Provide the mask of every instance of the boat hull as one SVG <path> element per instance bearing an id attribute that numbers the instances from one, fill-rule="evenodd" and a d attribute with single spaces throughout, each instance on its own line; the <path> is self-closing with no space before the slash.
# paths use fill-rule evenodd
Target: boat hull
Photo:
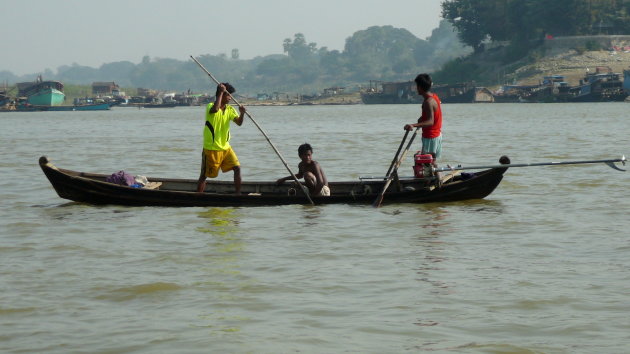
<path id="1" fill-rule="evenodd" d="M 204 194 L 196 192 L 197 180 L 157 178 L 147 178 L 151 182 L 162 184 L 158 189 L 133 188 L 105 182 L 107 175 L 81 172 L 57 168 L 43 155 L 38 163 L 60 197 L 77 202 L 93 204 L 106 204 L 136 206 L 162 206 L 183 207 L 206 206 L 262 206 L 296 204 L 307 204 L 308 200 L 299 187 L 292 183 L 278 185 L 274 182 L 242 182 L 242 195 L 233 194 L 233 183 L 225 181 L 208 181 Z M 393 203 L 418 203 L 445 202 L 485 198 L 498 186 L 507 168 L 495 168 L 476 173 L 473 177 L 465 179 L 460 176 L 453 178 L 439 186 L 427 179 L 402 179 L 397 183 L 392 183 L 384 197 L 384 204 Z M 381 192 L 385 182 L 384 180 L 354 181 L 329 183 L 331 196 L 326 197 L 310 196 L 315 204 L 371 204 Z"/>
<path id="2" fill-rule="evenodd" d="M 595 93 L 591 92 L 583 95 L 579 95 L 568 99 L 569 102 L 622 102 L 628 97 L 627 93 L 621 90 L 617 90 L 613 91 L 607 91 Z"/>
<path id="3" fill-rule="evenodd" d="M 66 106 L 58 106 L 46 107 L 46 109 L 41 110 L 54 111 L 85 111 L 108 110 L 112 109 L 108 103 L 103 103 L 101 104 L 88 104 L 84 105 Z"/>
<path id="4" fill-rule="evenodd" d="M 54 88 L 44 88 L 29 96 L 27 102 L 32 105 L 39 106 L 57 106 L 61 105 L 64 101 L 65 97 L 64 93 Z"/>
<path id="5" fill-rule="evenodd" d="M 161 104 L 148 104 L 141 106 L 144 108 L 173 108 L 177 106 L 177 103 L 163 103 Z"/>

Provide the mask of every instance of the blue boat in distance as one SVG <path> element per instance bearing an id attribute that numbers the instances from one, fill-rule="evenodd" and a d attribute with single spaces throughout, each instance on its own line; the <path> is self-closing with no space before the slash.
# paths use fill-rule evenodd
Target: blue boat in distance
<path id="1" fill-rule="evenodd" d="M 41 110 L 50 111 L 93 111 L 106 110 L 110 110 L 111 108 L 109 103 L 100 103 L 98 104 L 75 105 L 73 106 L 57 106 L 41 107 L 37 107 Z"/>
<path id="2" fill-rule="evenodd" d="M 111 106 L 107 103 L 101 103 L 97 104 L 80 105 L 66 106 L 46 106 L 26 105 L 22 104 L 16 106 L 11 109 L 0 109 L 0 112 L 32 112 L 43 111 L 47 112 L 54 111 L 95 111 L 110 110 Z"/>

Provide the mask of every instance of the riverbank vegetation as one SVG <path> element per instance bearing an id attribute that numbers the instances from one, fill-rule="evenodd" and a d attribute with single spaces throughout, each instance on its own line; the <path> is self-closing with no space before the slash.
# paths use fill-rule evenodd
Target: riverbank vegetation
<path id="1" fill-rule="evenodd" d="M 442 21 L 427 39 L 418 38 L 406 29 L 389 26 L 374 26 L 356 32 L 347 38 L 344 50 L 331 50 L 308 41 L 304 34 L 296 33 L 293 38 L 287 38 L 281 44 L 284 54 L 269 55 L 246 60 L 240 58 L 238 49 L 234 49 L 230 54 L 201 54 L 193 53 L 210 72 L 215 73 L 219 80 L 232 82 L 240 93 L 248 94 L 281 92 L 294 92 L 308 94 L 319 92 L 328 87 L 350 87 L 367 86 L 370 80 L 392 81 L 413 79 L 419 71 L 433 71 L 449 60 L 469 53 L 473 50 L 459 41 L 452 25 L 447 21 Z M 187 57 L 183 60 L 163 58 L 151 58 L 146 55 L 138 65 L 127 61 L 103 64 L 99 69 L 74 64 L 59 67 L 56 73 L 50 70 L 40 73 L 45 79 L 58 80 L 68 84 L 90 84 L 95 81 L 114 81 L 122 87 L 139 87 L 165 90 L 206 92 L 213 91 L 214 83 Z M 6 71 L 0 73 L 0 79 L 11 82 L 35 80 L 36 74 L 25 77 L 17 77 Z"/>
<path id="2" fill-rule="evenodd" d="M 630 1 L 600 0 L 566 0 L 558 1 L 536 0 L 445 0 L 442 4 L 442 16 L 454 26 L 461 41 L 475 50 L 470 55 L 449 61 L 435 75 L 437 80 L 447 83 L 466 81 L 475 81 L 482 84 L 491 84 L 502 78 L 509 77 L 520 67 L 533 64 L 548 54 L 544 45 L 544 41 L 552 41 L 558 37 L 609 35 L 630 34 Z M 597 41 L 587 39 L 571 48 L 578 54 L 607 48 Z"/>

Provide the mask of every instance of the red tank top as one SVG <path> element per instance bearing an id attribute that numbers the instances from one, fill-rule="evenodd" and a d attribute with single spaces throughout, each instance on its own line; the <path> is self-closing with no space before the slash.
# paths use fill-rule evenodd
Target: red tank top
<path id="1" fill-rule="evenodd" d="M 431 96 L 437 103 L 437 108 L 434 112 L 434 123 L 432 126 L 422 127 L 422 138 L 435 138 L 441 135 L 442 120 L 441 103 L 436 93 L 432 93 Z M 420 122 L 428 121 L 428 117 L 425 111 L 423 110 Z"/>

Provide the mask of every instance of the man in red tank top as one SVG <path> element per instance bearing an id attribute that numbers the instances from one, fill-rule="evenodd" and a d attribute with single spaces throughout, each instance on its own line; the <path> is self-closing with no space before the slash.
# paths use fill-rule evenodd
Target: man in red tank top
<path id="1" fill-rule="evenodd" d="M 404 129 L 410 131 L 414 128 L 418 127 L 422 127 L 422 154 L 432 154 L 434 158 L 434 162 L 441 156 L 442 140 L 441 130 L 442 126 L 442 118 L 441 103 L 437 95 L 431 92 L 432 80 L 428 74 L 419 74 L 415 79 L 417 90 L 419 95 L 423 96 L 422 111 L 417 123 L 404 125 Z"/>

